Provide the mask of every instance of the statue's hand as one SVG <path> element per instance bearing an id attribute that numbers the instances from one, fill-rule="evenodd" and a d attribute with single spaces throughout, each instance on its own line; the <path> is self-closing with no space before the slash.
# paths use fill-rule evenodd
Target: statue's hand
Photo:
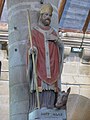
<path id="1" fill-rule="evenodd" d="M 50 37 L 47 38 L 47 41 L 56 42 L 60 41 L 60 38 L 59 37 L 52 34 L 48 36 Z"/>
<path id="2" fill-rule="evenodd" d="M 59 42 L 59 41 L 58 37 L 57 39 L 52 38 L 54 39 L 49 39 L 46 41 L 55 42 L 55 43 Z"/>
<path id="3" fill-rule="evenodd" d="M 30 54 L 36 54 L 37 50 L 37 49 L 34 45 L 31 49 L 30 47 Z"/>
<path id="4" fill-rule="evenodd" d="M 51 34 L 47 36 L 47 41 L 56 42 L 58 38 L 58 37 L 52 34 Z"/>
<path id="5" fill-rule="evenodd" d="M 49 39 L 46 41 L 55 42 L 56 42 L 56 39 L 51 39 L 53 40 Z"/>

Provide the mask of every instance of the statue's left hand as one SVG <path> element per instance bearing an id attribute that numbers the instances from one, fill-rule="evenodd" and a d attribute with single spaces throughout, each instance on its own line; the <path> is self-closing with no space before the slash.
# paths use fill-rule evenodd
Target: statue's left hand
<path id="1" fill-rule="evenodd" d="M 52 34 L 50 34 L 49 36 L 48 34 L 47 41 L 56 42 L 60 39 L 59 37 Z"/>

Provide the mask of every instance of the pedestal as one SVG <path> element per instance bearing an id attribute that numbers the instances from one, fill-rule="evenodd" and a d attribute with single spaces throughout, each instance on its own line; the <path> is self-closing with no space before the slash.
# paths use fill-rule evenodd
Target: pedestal
<path id="1" fill-rule="evenodd" d="M 42 109 L 37 109 L 30 113 L 29 114 L 29 120 L 66 120 L 66 111 L 64 110 L 53 109 L 41 108 Z"/>

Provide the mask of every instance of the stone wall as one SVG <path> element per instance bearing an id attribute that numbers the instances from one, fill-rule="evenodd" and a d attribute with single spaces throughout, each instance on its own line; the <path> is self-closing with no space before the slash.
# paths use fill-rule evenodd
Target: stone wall
<path id="1" fill-rule="evenodd" d="M 90 89 L 90 65 L 79 63 L 81 62 L 67 62 L 63 64 L 65 65 L 64 66 L 62 76 L 62 89 L 68 89 L 66 88 L 71 87 L 71 94 L 77 94 L 82 95 L 88 98 L 90 98 L 90 93 L 89 95 Z"/>
<path id="2" fill-rule="evenodd" d="M 5 50 L 0 50 L 0 60 L 2 64 L 1 69 L 0 85 L 0 120 L 9 120 L 9 78 L 8 65 L 7 54 Z"/>
<path id="3" fill-rule="evenodd" d="M 73 61 L 75 62 L 68 62 L 64 63 L 64 66 L 62 76 L 62 90 L 67 90 L 69 86 L 70 88 L 71 86 L 71 92 L 68 99 L 67 108 L 67 120 L 89 120 L 90 118 L 90 65 L 88 64 L 82 64 L 81 62 L 77 62 Z"/>
<path id="4" fill-rule="evenodd" d="M 61 80 L 62 86 L 62 90 L 67 90 L 68 87 L 71 87 L 71 92 L 68 100 L 67 109 L 67 120 L 88 120 L 90 117 L 89 111 L 90 103 L 90 93 L 89 95 L 90 89 L 90 64 L 82 64 L 81 59 L 77 57 L 74 55 L 75 56 L 67 57 L 64 61 L 64 66 L 62 76 L 62 82 Z M 1 73 L 0 82 L 0 119 L 3 120 L 9 120 L 9 80 L 8 65 L 7 52 L 4 50 L 0 50 L 0 59 L 2 63 Z M 84 114 L 79 114 L 82 113 Z"/>
<path id="5" fill-rule="evenodd" d="M 85 107 L 84 116 L 87 116 L 87 118 L 90 118 L 89 114 L 87 114 L 86 114 L 85 110 L 88 113 L 88 108 L 90 104 L 90 93 L 89 95 L 90 89 L 90 65 L 86 64 L 83 64 L 80 62 L 73 61 L 73 62 L 68 61 L 64 63 L 64 66 L 62 76 L 62 90 L 67 90 L 68 87 L 71 87 L 71 93 L 68 100 L 68 108 L 67 112 L 68 120 L 76 120 L 75 118 L 77 116 L 78 112 L 82 111 L 83 113 L 82 109 L 83 105 L 81 104 L 85 104 L 86 105 Z M 0 119 L 3 120 L 9 120 L 9 80 L 8 67 L 8 63 L 6 51 L 0 51 L 0 57 L 2 56 L 3 59 L 1 60 L 2 64 L 0 83 Z M 81 115 L 81 119 L 79 118 L 77 120 L 83 120 L 84 120 L 83 114 Z M 88 119 L 85 118 L 85 120 L 88 120 Z M 79 114 L 78 116 L 79 117 Z"/>

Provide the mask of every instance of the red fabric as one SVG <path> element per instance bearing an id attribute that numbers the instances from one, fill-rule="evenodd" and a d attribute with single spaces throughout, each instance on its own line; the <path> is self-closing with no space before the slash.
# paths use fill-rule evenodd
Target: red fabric
<path id="1" fill-rule="evenodd" d="M 51 78 L 47 78 L 46 70 L 45 55 L 45 49 L 44 42 L 44 38 L 43 34 L 36 30 L 33 30 L 32 33 L 32 37 L 33 45 L 36 46 L 37 50 L 38 50 L 37 61 L 37 71 L 38 85 L 41 86 L 41 81 L 43 81 L 50 85 L 56 82 L 59 76 L 60 71 L 59 60 L 59 55 L 58 51 L 59 53 L 57 46 L 54 42 L 50 42 L 49 40 L 49 50 L 50 54 L 49 52 L 50 58 L 50 66 L 51 74 Z"/>

